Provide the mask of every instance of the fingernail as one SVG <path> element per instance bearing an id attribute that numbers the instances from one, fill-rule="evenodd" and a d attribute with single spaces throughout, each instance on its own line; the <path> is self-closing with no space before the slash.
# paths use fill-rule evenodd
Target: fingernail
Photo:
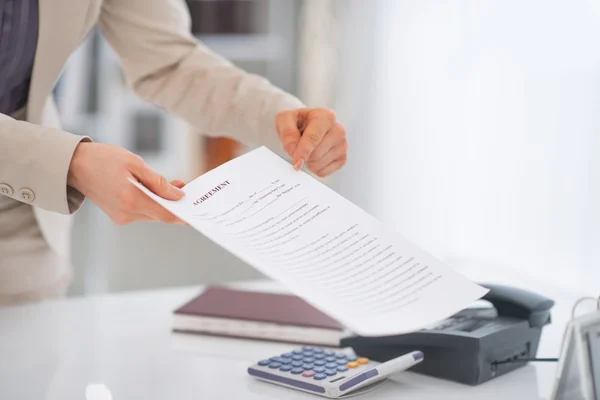
<path id="1" fill-rule="evenodd" d="M 295 166 L 296 170 L 298 170 L 302 169 L 302 168 L 304 164 L 304 160 L 302 159 L 298 160 L 294 165 L 294 168 Z"/>

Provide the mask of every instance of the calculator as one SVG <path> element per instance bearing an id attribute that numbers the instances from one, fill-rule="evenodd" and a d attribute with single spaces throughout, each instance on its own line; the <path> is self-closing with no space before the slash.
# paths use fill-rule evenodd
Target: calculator
<path id="1" fill-rule="evenodd" d="M 264 381 L 330 398 L 342 398 L 356 395 L 374 389 L 383 383 L 390 374 L 406 370 L 424 360 L 424 354 L 420 351 L 414 351 L 383 363 L 374 362 L 366 358 L 357 356 L 351 349 L 342 349 L 334 351 L 318 347 L 305 346 L 286 353 L 266 358 L 249 367 L 247 372 L 255 378 Z"/>

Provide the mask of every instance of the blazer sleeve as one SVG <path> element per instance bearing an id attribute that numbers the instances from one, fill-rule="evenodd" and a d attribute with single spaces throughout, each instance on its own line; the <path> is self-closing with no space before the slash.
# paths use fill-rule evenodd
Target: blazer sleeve
<path id="1" fill-rule="evenodd" d="M 263 78 L 243 71 L 196 40 L 190 32 L 190 15 L 184 0 L 105 0 L 102 7 L 99 24 L 102 33 L 119 56 L 128 82 L 139 97 L 185 119 L 208 135 L 215 136 L 227 136 L 247 144 L 263 144 L 278 152 L 283 151 L 275 126 L 275 117 L 279 111 L 305 107 L 301 101 L 271 84 Z"/>
<path id="2" fill-rule="evenodd" d="M 72 214 L 80 208 L 84 200 L 84 196 L 78 191 L 67 185 L 67 177 L 73 153 L 78 144 L 82 141 L 90 141 L 89 138 L 68 133 L 57 129 L 44 127 L 26 122 L 16 120 L 0 113 L 0 194 L 47 210 L 67 214 Z"/>

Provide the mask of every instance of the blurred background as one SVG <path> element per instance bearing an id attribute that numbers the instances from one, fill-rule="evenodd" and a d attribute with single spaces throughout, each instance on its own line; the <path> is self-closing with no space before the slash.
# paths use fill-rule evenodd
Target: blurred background
<path id="1" fill-rule="evenodd" d="M 325 182 L 335 190 L 455 268 L 478 279 L 500 274 L 517 283 L 520 276 L 531 276 L 566 290 L 597 294 L 600 271 L 600 53 L 600 0 L 543 1 L 491 0 L 188 0 L 196 38 L 249 72 L 259 74 L 302 99 L 309 106 L 332 107 L 349 132 L 350 156 L 347 166 Z M 98 33 L 94 32 L 69 62 L 56 90 L 65 129 L 118 145 L 140 154 L 150 165 L 171 179 L 189 180 L 250 149 L 225 138 L 208 139 L 188 124 L 138 100 L 125 86 L 118 58 Z M 189 228 L 146 224 L 117 227 L 89 201 L 77 215 L 73 237 L 75 281 L 70 294 L 79 295 L 260 278 L 260 274 Z"/>

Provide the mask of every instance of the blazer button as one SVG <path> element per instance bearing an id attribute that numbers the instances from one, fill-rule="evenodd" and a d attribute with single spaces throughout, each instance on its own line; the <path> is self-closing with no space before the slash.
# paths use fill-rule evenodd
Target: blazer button
<path id="1" fill-rule="evenodd" d="M 12 196 L 13 194 L 13 190 L 10 186 L 6 184 L 0 183 L 0 193 L 3 195 L 8 196 Z"/>
<path id="2" fill-rule="evenodd" d="M 35 197 L 34 192 L 29 189 L 28 189 L 25 188 L 20 190 L 20 194 L 23 201 L 30 203 L 34 201 Z"/>

